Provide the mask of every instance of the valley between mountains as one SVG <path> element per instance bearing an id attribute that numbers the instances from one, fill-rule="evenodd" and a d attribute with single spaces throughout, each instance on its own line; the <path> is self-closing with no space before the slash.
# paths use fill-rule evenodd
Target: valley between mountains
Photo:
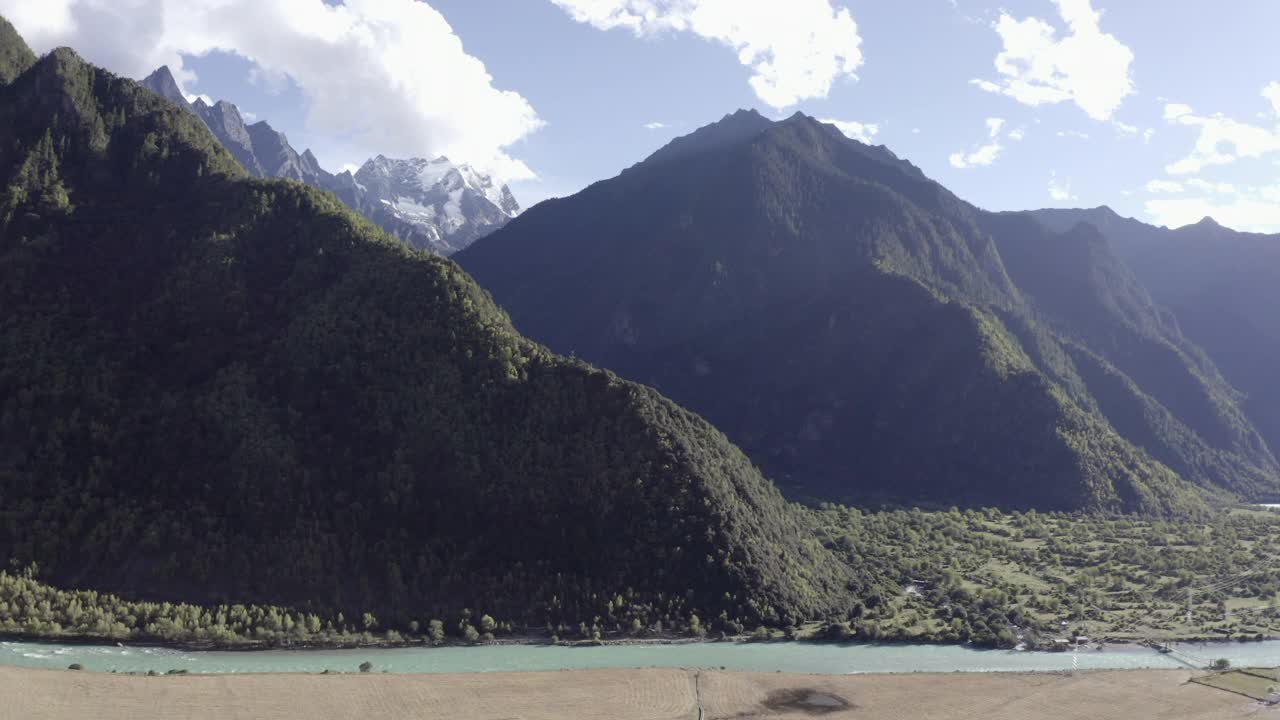
<path id="1" fill-rule="evenodd" d="M 373 158 L 356 172 L 330 173 L 263 121 L 248 126 L 232 103 L 189 102 L 165 68 L 140 83 L 108 73 L 65 47 L 39 57 L 0 19 L 0 562 L 0 634 L 224 646 L 477 643 L 506 639 L 571 642 L 737 637 L 1044 645 L 1069 632 L 1118 640 L 1280 635 L 1280 514 L 1258 506 L 1280 501 L 1280 417 L 1270 370 L 1280 358 L 1278 238 L 1231 232 L 1211 222 L 1172 231 L 1121 218 L 1107 209 L 993 214 L 965 202 L 886 147 L 865 145 L 802 113 L 777 121 L 742 110 L 678 139 L 610 179 L 523 211 L 503 183 L 454 160 Z"/>

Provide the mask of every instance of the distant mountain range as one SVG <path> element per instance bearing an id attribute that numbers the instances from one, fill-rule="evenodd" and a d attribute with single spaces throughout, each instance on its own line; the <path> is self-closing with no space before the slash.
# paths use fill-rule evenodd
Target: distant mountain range
<path id="1" fill-rule="evenodd" d="M 1052 231 L 1029 214 L 989 214 L 965 202 L 884 147 L 868 147 L 801 113 L 779 122 L 741 110 L 662 148 L 644 161 L 571 197 L 543 203 L 456 256 L 458 260 L 508 311 L 517 327 L 537 340 L 655 387 L 710 419 L 794 496 L 851 501 L 1164 512 L 1184 510 L 1214 497 L 1276 498 L 1280 493 L 1280 466 L 1243 398 L 1206 348 L 1183 332 L 1179 319 L 1158 303 L 1095 226 L 1068 222 Z"/>
<path id="2" fill-rule="evenodd" d="M 466 164 L 457 165 L 444 157 L 433 159 L 390 159 L 380 155 L 366 162 L 353 176 L 348 170 L 335 175 L 323 169 L 309 148 L 299 155 L 282 132 L 275 131 L 265 120 L 247 125 L 235 104 L 222 100 L 210 105 L 200 98 L 189 103 L 167 65 L 141 81 L 141 85 L 195 114 L 251 176 L 293 179 L 335 193 L 342 201 L 409 245 L 444 255 L 452 254 L 509 221 L 521 209 L 509 189 Z"/>
<path id="3" fill-rule="evenodd" d="M 372 158 L 356 173 L 331 174 L 264 122 L 247 125 L 234 104 L 189 102 L 164 68 L 139 85 L 93 66 L 65 47 L 39 58 L 0 17 L 0 560 L 54 586 L 209 606 L 175 616 L 200 643 L 226 636 L 220 603 L 241 602 L 273 639 L 293 641 L 295 624 L 264 604 L 323 614 L 369 638 L 443 619 L 463 638 L 496 621 L 558 633 L 731 632 L 825 621 L 824 637 L 876 639 L 920 621 L 956 640 L 1014 638 L 1036 621 L 1014 592 L 972 592 L 936 542 L 901 544 L 903 537 L 995 532 L 1046 539 L 1046 563 L 1085 526 L 1018 518 L 986 524 L 979 513 L 917 524 L 916 513 L 863 514 L 855 508 L 805 509 L 783 497 L 871 506 L 992 507 L 1203 519 L 1214 504 L 1280 500 L 1280 389 L 1280 238 L 1231 232 L 1210 221 L 1172 231 L 1120 217 L 1108 209 L 989 213 L 965 202 L 885 147 L 865 145 L 802 113 L 777 122 L 743 110 L 676 140 L 615 177 L 521 213 L 506 187 L 451 160 Z M 177 627 L 168 614 L 127 616 L 160 638 Z M 102 615 L 82 623 L 104 638 L 125 626 Z M 454 258 L 414 251 L 358 217 L 353 207 L 407 242 Z M 81 622 L 103 596 L 67 604 Z M 56 636 L 63 628 L 43 620 L 20 631 Z M 918 583 L 931 604 L 902 590 Z"/>

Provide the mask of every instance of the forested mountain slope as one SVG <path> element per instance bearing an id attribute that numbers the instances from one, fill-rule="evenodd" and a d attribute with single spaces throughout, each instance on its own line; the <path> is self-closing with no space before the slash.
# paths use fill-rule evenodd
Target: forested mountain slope
<path id="1" fill-rule="evenodd" d="M 647 622 L 692 614 L 779 623 L 845 609 L 866 582 L 808 537 L 779 493 L 719 431 L 651 390 L 550 352 L 520 336 L 486 294 L 452 262 L 408 249 L 344 208 L 332 196 L 292 181 L 250 179 L 194 115 L 61 49 L 37 61 L 4 24 L 0 92 L 0 558 L 24 565 L 34 560 L 51 582 L 153 599 L 253 602 L 375 613 L 384 623 L 456 615 L 463 608 L 533 623 L 587 620 L 608 609 Z"/>
<path id="2" fill-rule="evenodd" d="M 8 20 L 0 16 L 0 84 L 7 84 L 36 62 L 36 57 Z"/>
<path id="3" fill-rule="evenodd" d="M 883 147 L 869 147 L 801 114 L 777 123 L 743 110 L 658 150 L 651 158 L 570 198 L 546 202 L 458 256 L 458 260 L 510 312 L 518 328 L 553 347 L 652 385 L 710 419 L 795 494 L 837 499 L 1073 509 L 1168 511 L 1197 506 L 1200 495 L 1183 479 L 1212 493 L 1263 495 L 1277 488 L 1277 461 L 1236 405 L 1236 396 L 1214 367 L 1160 312 L 1109 251 L 1086 233 L 1060 235 L 970 206 Z"/>
<path id="4" fill-rule="evenodd" d="M 1052 229 L 1085 221 L 1097 227 L 1160 304 L 1168 308 L 1183 332 L 1207 353 L 1228 381 L 1244 395 L 1241 405 L 1272 450 L 1280 446 L 1280 383 L 1276 383 L 1276 368 L 1280 366 L 1280 271 L 1280 236 L 1232 231 L 1207 218 L 1198 223 L 1177 229 L 1158 227 L 1120 216 L 1107 207 L 1075 210 L 1051 209 L 1030 213 Z"/>

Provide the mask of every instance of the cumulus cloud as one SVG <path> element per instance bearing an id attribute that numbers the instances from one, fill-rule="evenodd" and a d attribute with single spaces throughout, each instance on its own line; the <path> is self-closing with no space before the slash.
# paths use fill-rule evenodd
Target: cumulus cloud
<path id="1" fill-rule="evenodd" d="M 1190 106 L 1182 104 L 1167 104 L 1164 113 L 1165 120 L 1172 124 L 1197 128 L 1198 136 L 1193 150 L 1185 157 L 1167 166 L 1166 171 L 1174 175 L 1189 175 L 1198 173 L 1210 166 L 1231 164 L 1242 158 L 1259 158 L 1275 153 L 1280 153 L 1280 124 L 1273 128 L 1261 127 L 1238 121 L 1220 114 L 1209 116 L 1199 115 Z M 1271 99 L 1267 94 L 1271 86 L 1263 94 Z"/>
<path id="2" fill-rule="evenodd" d="M 669 127 L 664 123 L 655 121 L 647 123 L 642 127 L 649 130 L 654 130 L 663 129 Z"/>
<path id="3" fill-rule="evenodd" d="M 959 169 L 967 169 L 975 167 L 983 167 L 992 165 L 1001 155 L 1003 148 L 997 141 L 981 146 L 969 153 L 952 153 L 948 159 L 952 167 Z"/>
<path id="4" fill-rule="evenodd" d="M 1264 89 L 1262 94 L 1271 104 L 1275 114 L 1280 118 L 1280 82 L 1272 82 Z"/>
<path id="5" fill-rule="evenodd" d="M 1009 139 L 1016 141 L 1022 141 L 1025 137 L 1025 128 L 1017 128 L 1008 134 Z"/>
<path id="6" fill-rule="evenodd" d="M 1005 123 L 1004 118 L 992 117 L 985 120 L 990 142 L 979 146 L 968 152 L 958 152 L 950 155 L 949 160 L 952 167 L 959 169 L 965 169 L 976 167 L 990 166 L 999 158 L 1003 150 L 1000 140 L 1000 135 Z"/>
<path id="7" fill-rule="evenodd" d="M 1233 194 L 1237 192 L 1236 187 L 1229 183 L 1216 182 L 1211 182 L 1198 178 L 1193 178 L 1186 181 L 1187 186 L 1204 192 L 1208 192 L 1220 194 Z"/>
<path id="8" fill-rule="evenodd" d="M 1210 194 L 1175 198 L 1163 197 L 1148 200 L 1144 207 L 1149 220 L 1156 224 L 1172 227 L 1179 227 L 1195 223 L 1206 217 L 1212 217 L 1223 225 L 1244 231 L 1275 233 L 1280 231 L 1280 184 L 1262 187 L 1232 188 L 1231 192 L 1221 193 L 1215 187 Z"/>
<path id="9" fill-rule="evenodd" d="M 972 83 L 986 91 L 1006 95 L 1024 104 L 1034 106 L 1072 101 L 1096 121 L 1109 119 L 1125 98 L 1134 91 L 1131 70 L 1134 53 L 1114 36 L 1100 30 L 1101 12 L 1093 10 L 1092 0 L 1053 0 L 1068 31 L 1061 38 L 1053 25 L 1040 18 L 1017 19 L 1004 12 L 993 27 L 1002 40 L 1003 48 L 994 61 L 1000 77 L 996 80 L 976 79 Z"/>
<path id="10" fill-rule="evenodd" d="M 641 37 L 668 32 L 689 32 L 733 48 L 741 64 L 751 69 L 750 85 L 761 100 L 774 108 L 785 108 L 806 99 L 827 97 L 836 78 L 854 78 L 863 61 L 861 39 L 855 19 L 846 8 L 835 9 L 830 0 L 789 0 L 785 2 L 754 0 L 551 0 L 575 20 L 603 30 L 626 29 Z"/>
<path id="11" fill-rule="evenodd" d="M 352 154 L 426 155 L 443 154 L 481 166 L 510 180 L 533 176 L 527 165 L 509 156 L 506 149 L 542 125 L 528 101 L 516 92 L 500 90 L 480 60 L 468 54 L 446 19 L 428 4 L 414 0 L 347 0 L 338 6 L 322 0 L 42 0 L 0 0 L 0 14 L 7 16 L 35 49 L 43 52 L 60 45 L 72 46 L 93 62 L 125 76 L 142 77 L 161 65 L 169 65 L 181 81 L 191 84 L 196 79 L 183 57 L 225 50 L 249 60 L 260 83 L 292 81 L 307 99 L 307 130 L 342 139 Z M 331 158 L 336 163 L 364 158 Z"/>
<path id="12" fill-rule="evenodd" d="M 1150 193 L 1156 194 L 1159 193 L 1182 193 L 1185 189 L 1181 183 L 1174 181 L 1157 179 L 1151 181 L 1146 184 L 1146 190 Z"/>
<path id="13" fill-rule="evenodd" d="M 1079 198 L 1072 192 L 1070 179 L 1063 180 L 1059 180 L 1055 173 L 1052 173 L 1048 184 L 1048 193 L 1050 197 L 1054 202 L 1065 203 L 1078 201 Z"/>
<path id="14" fill-rule="evenodd" d="M 881 128 L 876 124 L 870 124 L 853 121 L 845 121 L 834 119 L 825 118 L 818 121 L 836 126 L 843 134 L 850 138 L 866 144 L 871 144 Z"/>
<path id="15" fill-rule="evenodd" d="M 1117 131 L 1125 135 L 1136 135 L 1139 131 L 1139 127 L 1116 120 L 1112 123 L 1117 130 Z"/>

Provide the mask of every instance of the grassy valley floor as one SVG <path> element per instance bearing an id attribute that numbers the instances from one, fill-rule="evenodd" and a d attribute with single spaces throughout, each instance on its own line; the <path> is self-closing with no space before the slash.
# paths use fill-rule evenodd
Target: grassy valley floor
<path id="1" fill-rule="evenodd" d="M 611 720 L 707 720 L 794 717 L 871 720 L 932 719 L 1033 720 L 1178 718 L 1184 720 L 1217 720 L 1240 717 L 1280 717 L 1280 711 L 1242 696 L 1190 681 L 1199 674 L 1189 671 L 1114 671 L 1067 674 L 990 674 L 818 676 L 713 672 L 686 670 L 617 670 L 442 675 L 248 675 L 141 677 L 67 671 L 46 671 L 1 667 L 0 674 L 0 720 L 147 720 L 151 718 L 313 720 L 408 720 L 550 720 L 604 718 Z"/>
<path id="2" fill-rule="evenodd" d="M 729 617 L 664 615 L 642 623 L 620 598 L 604 603 L 599 615 L 553 627 L 551 618 L 528 625 L 486 615 L 489 609 L 405 623 L 380 623 L 371 615 L 348 610 L 347 616 L 264 605 L 205 606 L 165 603 L 49 586 L 27 572 L 0 572 L 0 635 L 29 639 L 114 641 L 203 647 L 348 646 L 523 642 L 606 643 L 731 638 L 761 640 L 791 638 L 834 641 L 970 643 L 981 646 L 1052 648 L 1079 634 L 1103 643 L 1196 640 L 1248 640 L 1280 637 L 1280 512 L 1235 507 L 1202 519 L 1169 521 L 1148 518 L 1000 512 L 992 510 L 867 512 L 831 505 L 803 511 L 802 520 L 838 561 L 861 573 L 873 567 L 877 581 L 857 594 L 849 615 L 832 615 L 786 628 L 750 627 Z"/>
<path id="3" fill-rule="evenodd" d="M 894 592 L 868 598 L 862 615 L 838 628 L 825 627 L 827 635 L 847 632 L 863 640 L 920 640 L 1010 645 L 1019 640 L 1050 648 L 1054 638 L 1072 637 L 1077 633 L 1108 642 L 1250 639 L 1280 636 L 1280 512 L 1246 508 L 1223 510 L 1201 520 L 1166 521 L 1131 516 L 1108 518 L 1075 515 L 984 511 L 921 512 L 916 510 L 873 513 L 833 506 L 811 511 L 810 521 L 825 544 L 850 562 L 892 568 L 900 583 Z"/>

